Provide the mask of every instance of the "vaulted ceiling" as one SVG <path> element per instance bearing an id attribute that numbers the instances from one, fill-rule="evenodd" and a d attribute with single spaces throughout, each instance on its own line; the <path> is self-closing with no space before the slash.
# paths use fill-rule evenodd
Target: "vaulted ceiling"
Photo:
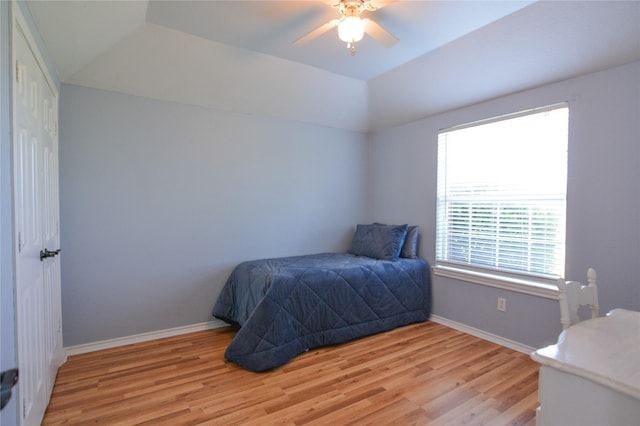
<path id="1" fill-rule="evenodd" d="M 339 16 L 338 9 L 329 5 L 339 0 L 301 1 L 215 1 L 153 1 L 30 1 L 32 12 L 46 39 L 51 41 L 51 47 L 61 80 L 65 81 L 81 68 L 114 44 L 145 23 L 155 24 L 207 39 L 309 65 L 354 78 L 367 80 L 427 53 L 531 4 L 534 0 L 498 1 L 395 1 L 373 12 L 365 11 L 363 15 L 378 22 L 401 40 L 392 48 L 385 48 L 367 36 L 357 45 L 357 56 L 352 58 L 344 43 L 339 41 L 335 29 L 302 46 L 294 46 L 293 42 L 316 27 Z"/>
<path id="2" fill-rule="evenodd" d="M 243 87 L 254 92 L 266 91 L 264 101 L 284 97 L 283 102 L 295 101 L 295 94 L 320 78 L 327 81 L 305 96 L 316 100 L 318 106 L 307 106 L 309 111 L 278 111 L 278 106 L 264 106 L 278 115 L 335 126 L 363 130 L 384 127 L 486 99 L 626 63 L 640 60 L 640 1 L 396 1 L 376 11 L 365 13 L 401 40 L 389 49 L 367 36 L 357 44 L 355 57 L 337 37 L 335 29 L 299 47 L 292 42 L 316 27 L 338 16 L 338 10 L 327 5 L 335 0 L 315 1 L 66 1 L 28 1 L 30 11 L 53 59 L 60 81 L 145 96 L 233 110 L 246 107 L 247 100 L 225 95 L 225 86 Z M 346 105 L 331 116 L 321 117 L 328 105 L 335 104 L 336 93 Z M 363 107 L 366 118 L 352 112 Z"/>

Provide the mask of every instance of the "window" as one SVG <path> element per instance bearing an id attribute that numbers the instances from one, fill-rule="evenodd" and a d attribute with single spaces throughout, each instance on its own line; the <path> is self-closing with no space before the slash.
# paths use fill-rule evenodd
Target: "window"
<path id="1" fill-rule="evenodd" d="M 436 267 L 454 268 L 461 272 L 496 275 L 508 279 L 521 279 L 548 283 L 564 274 L 568 128 L 568 106 L 561 104 L 440 131 L 438 139 L 437 226 L 436 235 Z"/>

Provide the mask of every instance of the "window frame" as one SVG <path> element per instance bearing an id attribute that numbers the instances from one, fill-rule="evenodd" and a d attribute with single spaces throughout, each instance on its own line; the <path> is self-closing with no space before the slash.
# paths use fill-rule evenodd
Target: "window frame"
<path id="1" fill-rule="evenodd" d="M 436 232 L 435 264 L 432 269 L 434 275 L 518 292 L 553 299 L 558 299 L 558 291 L 556 283 L 560 276 L 550 275 L 544 276 L 493 269 L 489 267 L 480 267 L 443 260 L 438 260 L 438 236 Z M 569 106 L 568 101 L 494 117 L 447 128 L 438 131 L 438 142 L 443 133 L 512 119 L 559 109 L 567 109 L 567 152 L 569 143 Z M 565 246 L 564 253 L 565 257 L 562 276 L 566 267 L 566 250 L 567 190 L 565 185 L 564 232 L 563 238 Z M 438 221 L 439 213 L 438 214 L 439 201 L 436 201 L 436 231 L 440 225 Z M 568 185 L 568 175 L 564 184 Z M 568 151 L 566 161 L 568 162 Z"/>

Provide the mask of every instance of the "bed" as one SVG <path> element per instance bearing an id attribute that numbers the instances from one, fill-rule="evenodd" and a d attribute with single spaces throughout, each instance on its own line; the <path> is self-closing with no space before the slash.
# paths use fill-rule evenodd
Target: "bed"
<path id="1" fill-rule="evenodd" d="M 350 251 L 346 253 L 327 253 L 248 261 L 235 266 L 213 308 L 213 316 L 241 327 L 225 351 L 225 358 L 251 371 L 264 371 L 283 365 L 299 354 L 311 348 L 337 344 L 411 323 L 428 320 L 430 313 L 430 275 L 427 263 L 417 256 L 417 226 L 411 235 L 407 225 L 357 225 Z M 408 252 L 403 254 L 406 242 L 409 246 Z"/>

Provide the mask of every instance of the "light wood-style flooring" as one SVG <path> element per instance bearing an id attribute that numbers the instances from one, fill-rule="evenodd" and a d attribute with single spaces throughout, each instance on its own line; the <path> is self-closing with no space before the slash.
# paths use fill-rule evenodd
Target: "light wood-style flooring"
<path id="1" fill-rule="evenodd" d="M 50 404 L 44 418 L 44 425 L 82 425 L 93 424 L 116 425 L 299 425 L 314 424 L 334 426 L 352 424 L 388 425 L 534 425 L 537 405 L 538 365 L 525 355 L 432 322 L 411 325 L 341 345 L 308 351 L 278 369 L 264 373 L 252 373 L 223 360 L 223 353 L 236 331 L 230 327 L 194 333 L 73 356 L 60 368 Z"/>

